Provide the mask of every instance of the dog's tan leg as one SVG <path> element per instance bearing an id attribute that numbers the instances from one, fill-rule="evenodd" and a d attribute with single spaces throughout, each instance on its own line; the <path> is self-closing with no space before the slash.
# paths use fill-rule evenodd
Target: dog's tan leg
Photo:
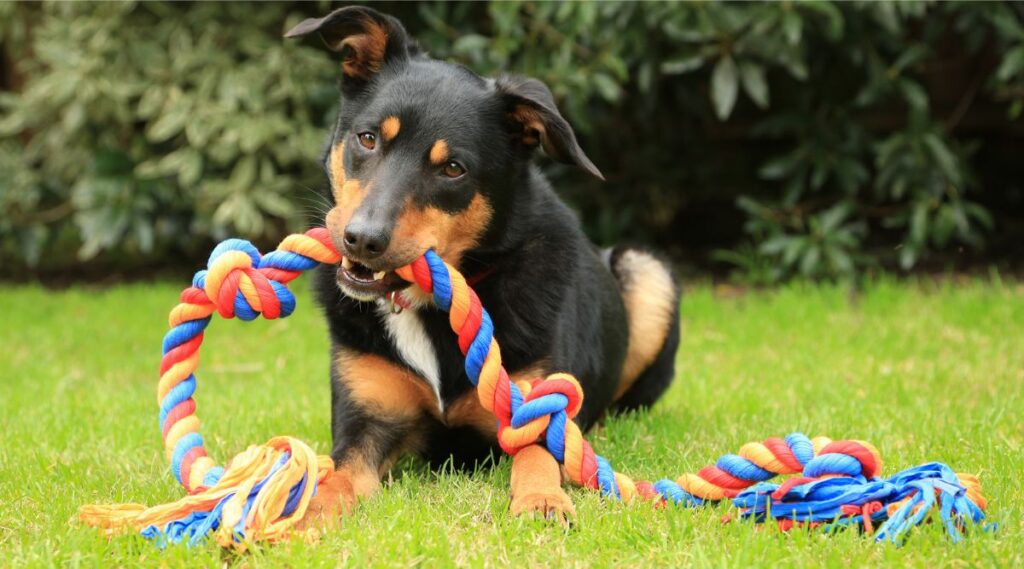
<path id="1" fill-rule="evenodd" d="M 541 514 L 547 519 L 554 519 L 566 526 L 575 515 L 575 510 L 570 498 L 562 487 L 561 470 L 559 464 L 545 447 L 535 444 L 521 450 L 514 456 L 511 477 L 511 491 L 512 497 L 510 509 L 511 513 L 516 516 L 526 514 L 532 515 Z"/>
<path id="2" fill-rule="evenodd" d="M 334 448 L 331 453 L 337 469 L 320 484 L 301 525 L 332 527 L 337 524 L 339 517 L 352 511 L 359 501 L 374 494 L 381 486 L 380 480 L 403 453 L 417 448 L 420 440 L 418 422 L 433 397 L 425 381 L 417 378 L 407 370 L 378 356 L 350 351 L 340 347 L 335 350 L 334 391 L 336 402 L 334 409 Z"/>

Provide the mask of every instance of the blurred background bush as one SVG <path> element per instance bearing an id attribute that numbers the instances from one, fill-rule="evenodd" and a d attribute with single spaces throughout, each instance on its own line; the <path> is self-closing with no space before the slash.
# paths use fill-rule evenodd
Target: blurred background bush
<path id="1" fill-rule="evenodd" d="M 727 271 L 748 283 L 767 284 L 796 276 L 847 280 L 868 270 L 963 269 L 992 264 L 1019 268 L 1024 232 L 1024 3 L 814 2 L 762 3 L 385 3 L 376 6 L 399 17 L 433 56 L 465 64 L 483 75 L 517 71 L 549 83 L 588 153 L 609 179 L 603 184 L 545 160 L 559 190 L 581 213 L 590 235 L 601 244 L 626 240 L 659 246 L 686 267 Z M 194 266 L 214 241 L 237 233 L 267 245 L 320 217 L 324 210 L 319 154 L 337 108 L 337 62 L 317 41 L 282 41 L 281 34 L 302 18 L 331 10 L 327 4 L 0 3 L 0 276 L 80 276 Z"/>

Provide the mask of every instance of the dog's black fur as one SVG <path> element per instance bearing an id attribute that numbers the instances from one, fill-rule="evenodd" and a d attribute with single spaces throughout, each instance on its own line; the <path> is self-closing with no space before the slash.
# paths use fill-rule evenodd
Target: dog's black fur
<path id="1" fill-rule="evenodd" d="M 585 390 L 584 406 L 575 421 L 586 430 L 608 410 L 651 405 L 671 381 L 679 331 L 677 310 L 664 337 L 650 339 L 661 344 L 660 353 L 616 401 L 630 339 L 621 273 L 631 268 L 615 264 L 623 250 L 600 252 L 585 238 L 575 214 L 562 202 L 530 159 L 540 144 L 552 158 L 575 165 L 596 176 L 602 176 L 580 148 L 570 126 L 559 114 L 550 91 L 539 81 L 508 76 L 488 81 L 463 67 L 434 60 L 421 53 L 397 20 L 367 8 L 351 7 L 298 25 L 289 36 L 318 32 L 345 59 L 341 110 L 323 163 L 334 188 L 329 194 L 335 209 L 327 220 L 337 246 L 361 266 L 372 271 L 393 271 L 423 252 L 415 246 L 432 246 L 467 275 L 487 275 L 473 286 L 492 318 L 505 366 L 511 373 L 534 368 L 574 373 Z M 394 414 L 355 398 L 339 366 L 332 366 L 333 457 L 340 466 L 353 452 L 375 466 L 406 450 L 413 450 L 437 463 L 474 464 L 497 447 L 492 432 L 469 425 L 450 427 L 444 412 L 472 391 L 463 366 L 464 361 L 445 314 L 428 305 L 410 311 L 422 324 L 437 359 L 441 405 L 438 411 Z M 387 329 L 388 305 L 370 291 L 339 287 L 344 275 L 333 266 L 318 269 L 315 288 L 328 320 L 335 360 L 341 353 L 377 355 L 422 382 L 423 368 L 403 356 Z M 444 236 L 435 231 L 435 243 L 415 237 L 412 244 L 398 242 L 396 226 L 425 210 L 433 210 L 432 219 L 458 219 L 461 225 L 481 223 L 469 248 L 445 250 Z M 344 180 L 366 189 L 360 201 L 347 212 L 337 201 Z M 426 156 L 438 139 L 446 141 L 445 163 L 437 164 Z M 390 116 L 401 126 L 393 140 L 385 141 L 381 124 Z M 476 200 L 485 204 L 491 215 L 461 218 Z M 377 287 L 389 292 L 403 285 L 390 274 Z M 379 246 L 368 254 L 363 237 Z M 677 306 L 678 294 L 673 286 L 671 304 Z M 343 160 L 343 174 L 331 160 Z M 421 441 L 410 448 L 409 438 Z"/>

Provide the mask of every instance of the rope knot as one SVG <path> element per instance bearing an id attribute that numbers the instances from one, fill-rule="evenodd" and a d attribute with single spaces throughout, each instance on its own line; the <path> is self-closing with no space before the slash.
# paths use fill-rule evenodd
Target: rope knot
<path id="1" fill-rule="evenodd" d="M 852 477 L 861 476 L 869 480 L 874 479 L 881 470 L 882 464 L 879 452 L 873 445 L 864 441 L 854 440 L 830 442 L 820 449 L 816 457 L 806 464 L 803 471 L 803 476 L 809 478 L 819 478 L 829 476 L 847 476 Z"/>
<path id="2" fill-rule="evenodd" d="M 264 256 L 248 241 L 240 239 L 228 239 L 217 245 L 210 255 L 207 269 L 196 273 L 192 286 L 202 290 L 223 318 L 237 317 L 248 322 L 262 315 L 269 320 L 290 315 L 295 307 L 295 299 L 286 284 L 302 273 L 322 263 L 337 264 L 342 257 L 331 242 L 329 232 L 324 228 L 315 228 L 304 234 L 289 235 L 276 250 Z"/>
<path id="3" fill-rule="evenodd" d="M 503 421 L 499 429 L 499 439 L 502 446 L 508 451 L 513 453 L 524 447 L 536 442 L 545 435 L 550 444 L 555 439 L 564 439 L 565 423 L 575 417 L 581 409 L 583 398 L 583 391 L 577 380 L 572 375 L 565 373 L 553 373 L 542 379 L 538 378 L 529 383 L 513 384 L 511 415 L 507 422 Z"/>
<path id="4" fill-rule="evenodd" d="M 559 409 L 564 409 L 569 419 L 575 418 L 581 408 L 583 400 L 583 391 L 577 379 L 569 373 L 553 373 L 542 379 L 538 378 L 531 382 L 531 388 L 525 397 L 524 403 L 528 404 L 537 401 L 554 397 L 565 397 L 565 402 Z M 563 403 L 561 399 L 551 399 L 559 403 Z M 515 414 L 512 421 L 515 423 Z"/>
<path id="5" fill-rule="evenodd" d="M 250 242 L 239 239 L 229 239 L 219 244 L 210 255 L 207 270 L 198 272 L 194 277 L 193 285 L 203 290 L 220 315 L 225 318 L 237 317 L 248 322 L 262 314 L 266 319 L 274 319 L 289 315 L 294 308 L 295 302 L 294 297 L 284 284 L 267 275 L 268 270 L 263 268 L 264 258 Z"/>

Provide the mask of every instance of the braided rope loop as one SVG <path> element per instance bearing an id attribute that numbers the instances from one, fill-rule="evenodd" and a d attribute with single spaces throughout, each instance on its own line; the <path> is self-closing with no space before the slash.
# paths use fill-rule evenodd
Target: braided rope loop
<path id="1" fill-rule="evenodd" d="M 316 228 L 302 235 L 293 235 L 284 240 L 277 250 L 263 257 L 249 241 L 231 239 L 221 242 L 211 253 L 206 269 L 196 273 L 191 286 L 182 293 L 180 302 L 171 312 L 169 319 L 170 329 L 164 337 L 158 393 L 160 408 L 160 425 L 173 476 L 191 493 L 204 490 L 217 484 L 224 472 L 208 455 L 199 431 L 200 423 L 195 414 L 196 405 L 193 396 L 196 386 L 195 372 L 199 362 L 198 355 L 204 333 L 214 311 L 225 317 L 251 321 L 260 316 L 269 319 L 286 317 L 294 311 L 296 301 L 286 284 L 304 272 L 322 263 L 337 264 L 341 257 L 332 244 L 325 228 Z"/>
<path id="2" fill-rule="evenodd" d="M 232 238 L 221 243 L 212 251 L 206 269 L 197 272 L 168 317 L 169 330 L 163 340 L 158 387 L 159 423 L 172 474 L 189 494 L 178 502 L 149 508 L 134 504 L 119 506 L 86 506 L 80 512 L 80 519 L 112 531 L 128 526 L 141 530 L 142 534 L 163 543 L 186 541 L 194 545 L 212 533 L 220 545 L 244 548 L 249 541 L 281 539 L 288 536 L 305 511 L 318 483 L 333 471 L 333 462 L 326 456 L 317 456 L 308 445 L 291 437 L 276 437 L 264 445 L 251 447 L 231 460 L 229 467 L 217 466 L 205 448 L 194 398 L 200 346 L 213 314 L 250 321 L 262 316 L 267 319 L 285 318 L 295 310 L 296 300 L 286 284 L 320 263 L 335 264 L 341 261 L 325 228 L 315 228 L 304 234 L 286 237 L 277 250 L 263 257 L 250 242 Z"/>
<path id="3" fill-rule="evenodd" d="M 608 460 L 596 454 L 574 421 L 585 397 L 577 378 L 565 372 L 527 381 L 513 381 L 503 365 L 492 319 L 462 274 L 430 250 L 395 273 L 432 296 L 436 307 L 448 313 L 450 326 L 465 357 L 464 368 L 482 406 L 497 417 L 497 443 L 510 455 L 531 444 L 544 444 L 575 484 L 600 491 L 606 497 L 622 500 L 645 499 L 657 505 L 697 506 L 730 498 L 746 517 L 759 521 L 773 516 L 781 528 L 829 522 L 828 530 L 859 522 L 870 532 L 880 522 L 875 539 L 896 541 L 937 507 L 946 529 L 955 541 L 967 522 L 982 523 L 986 503 L 976 476 L 955 473 L 943 464 L 931 463 L 880 480 L 882 461 L 876 447 L 859 440 L 839 441 L 797 433 L 747 444 L 694 474 L 652 482 L 633 479 L 614 470 Z M 177 502 L 149 508 L 136 504 L 82 507 L 79 519 L 112 532 L 129 526 L 162 543 L 197 543 L 212 533 L 219 544 L 243 549 L 251 541 L 284 539 L 293 533 L 318 485 L 333 471 L 333 462 L 297 439 L 280 436 L 237 455 L 227 467 L 217 466 L 205 449 L 194 398 L 200 346 L 214 313 L 246 321 L 287 317 L 295 310 L 295 298 L 286 285 L 302 273 L 321 264 L 338 264 L 341 258 L 324 227 L 287 237 L 275 251 L 262 256 L 250 242 L 229 238 L 212 251 L 206 269 L 197 272 L 169 316 L 169 330 L 163 338 L 158 387 L 159 423 L 172 473 L 189 494 Z M 778 475 L 796 475 L 779 485 L 767 482 Z"/>

